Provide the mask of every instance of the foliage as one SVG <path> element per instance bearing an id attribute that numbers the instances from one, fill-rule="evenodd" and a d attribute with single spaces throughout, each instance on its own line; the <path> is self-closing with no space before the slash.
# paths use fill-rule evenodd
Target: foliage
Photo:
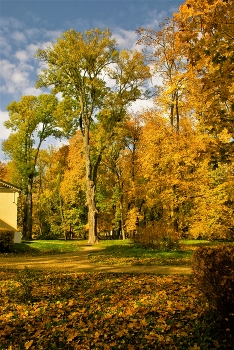
<path id="1" fill-rule="evenodd" d="M 0 252 L 9 251 L 13 247 L 14 241 L 14 231 L 2 228 L 0 228 Z"/>
<path id="2" fill-rule="evenodd" d="M 193 271 L 195 278 L 196 284 L 206 297 L 210 308 L 214 310 L 223 321 L 226 322 L 226 327 L 231 327 L 234 333 L 234 255 L 234 247 L 229 245 L 222 245 L 214 248 L 207 248 L 201 247 L 194 253 L 193 260 Z"/>
<path id="3" fill-rule="evenodd" d="M 187 0 L 180 8 L 178 13 L 173 14 L 179 29 L 177 35 L 182 45 L 183 54 L 187 57 L 188 61 L 187 69 L 189 73 L 190 77 L 195 77 L 196 84 L 191 84 L 191 94 L 194 101 L 194 112 L 199 121 L 205 126 L 206 130 L 215 135 L 220 142 L 219 147 L 220 157 L 228 159 L 232 153 L 233 143 L 229 141 L 233 134 L 233 95 L 234 84 L 233 82 L 234 62 L 233 58 L 234 46 L 233 34 L 234 30 L 234 11 L 233 0 L 226 1 L 202 0 L 195 1 L 191 0 Z M 223 142 L 221 135 L 225 131 L 229 136 L 229 140 Z"/>
<path id="4" fill-rule="evenodd" d="M 150 247 L 154 249 L 166 251 L 174 250 L 178 249 L 180 237 L 178 233 L 174 229 L 169 227 L 161 221 L 155 221 L 152 223 L 148 223 L 145 227 L 139 228 L 133 240 L 143 246 Z"/>
<path id="5" fill-rule="evenodd" d="M 214 326 L 208 326 L 209 321 L 204 314 L 205 302 L 189 277 L 177 276 L 169 276 L 105 274 L 81 274 L 33 272 L 28 270 L 21 272 L 2 270 L 0 274 L 1 298 L 0 313 L 1 327 L 0 338 L 1 346 L 10 349 L 56 349 L 60 348 L 73 349 L 120 349 L 124 347 L 129 350 L 140 349 L 169 349 L 178 348 L 183 350 L 206 349 L 227 349 L 227 343 L 220 330 L 214 332 Z M 30 294 L 25 293 L 23 298 L 17 298 L 17 292 L 21 287 L 25 290 L 27 282 L 30 286 Z M 23 274 L 26 278 L 24 284 L 21 284 Z"/>
<path id="6" fill-rule="evenodd" d="M 37 87 L 53 87 L 53 93 L 60 92 L 65 100 L 61 102 L 57 118 L 59 125 L 64 130 L 77 128 L 79 125 L 83 141 L 83 154 L 85 162 L 86 200 L 88 208 L 89 242 L 94 243 L 98 242 L 97 233 L 97 216 L 96 193 L 98 169 L 104 152 L 110 143 L 116 126 L 124 121 L 127 107 L 134 101 L 143 95 L 143 86 L 146 79 L 150 78 L 149 68 L 145 65 L 143 55 L 137 51 L 117 50 L 116 40 L 111 38 L 110 29 L 102 30 L 96 28 L 82 33 L 76 32 L 72 29 L 62 34 L 55 44 L 45 50 L 39 49 L 36 57 L 47 64 L 47 68 L 43 70 L 37 83 Z"/>
<path id="7" fill-rule="evenodd" d="M 137 30 L 140 37 L 138 44 L 143 45 L 143 53 L 136 51 L 119 50 L 109 30 L 92 29 L 80 34 L 72 29 L 62 34 L 55 43 L 37 53 L 37 58 L 46 63 L 37 83 L 37 87 L 52 87 L 52 95 L 23 96 L 20 102 L 9 104 L 10 120 L 5 123 L 13 132 L 3 146 L 13 160 L 6 165 L 0 163 L 0 173 L 6 180 L 19 185 L 28 191 L 34 202 L 32 210 L 33 233 L 37 237 L 67 237 L 71 234 L 84 238 L 89 229 L 89 242 L 95 243 L 103 236 L 107 237 L 112 232 L 114 237 L 132 237 L 141 231 L 136 238 L 167 250 L 174 244 L 177 233 L 183 238 L 232 239 L 234 232 L 234 200 L 233 113 L 234 109 L 233 78 L 233 0 L 186 0 L 175 15 L 161 23 L 158 30 L 141 28 Z M 62 132 L 70 139 L 69 144 L 60 148 L 41 151 L 36 147 L 34 135 L 41 136 L 46 129 L 45 137 L 53 131 L 55 136 Z M 149 96 L 146 81 L 152 75 L 160 84 L 154 88 L 154 108 L 130 114 L 128 109 L 132 102 Z M 155 243 L 155 233 L 152 227 L 162 222 L 162 228 Z M 41 128 L 44 116 L 48 129 Z M 58 92 L 63 96 L 59 102 L 55 97 Z M 167 238 L 162 239 L 164 229 Z M 146 226 L 149 230 L 138 229 Z M 27 159 L 27 164 L 20 162 Z"/>
<path id="8" fill-rule="evenodd" d="M 24 205 L 23 228 L 22 233 L 24 238 L 32 239 L 32 209 L 33 201 L 32 196 L 34 180 L 36 173 L 37 161 L 40 149 L 43 141 L 50 136 L 60 137 L 61 133 L 56 126 L 55 120 L 53 114 L 57 106 L 58 101 L 56 97 L 48 94 L 44 94 L 37 97 L 33 96 L 23 96 L 19 102 L 14 101 L 7 106 L 7 110 L 9 111 L 9 120 L 5 121 L 5 126 L 12 131 L 7 140 L 3 142 L 3 150 L 10 158 L 14 162 L 16 170 L 18 174 L 18 184 L 23 190 L 25 196 Z"/>

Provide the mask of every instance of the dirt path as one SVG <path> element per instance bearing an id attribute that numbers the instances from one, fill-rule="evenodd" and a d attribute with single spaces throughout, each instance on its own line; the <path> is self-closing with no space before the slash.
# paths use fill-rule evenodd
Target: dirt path
<path id="1" fill-rule="evenodd" d="M 28 256 L 0 257 L 0 267 L 6 269 L 10 269 L 14 268 L 19 269 L 29 268 L 56 271 L 78 272 L 99 273 L 97 272 L 122 273 L 139 273 L 162 274 L 190 274 L 192 269 L 188 266 L 169 266 L 147 265 L 132 265 L 127 266 L 111 265 L 96 263 L 91 262 L 88 255 L 92 252 L 101 250 L 102 249 L 92 246 L 86 246 L 82 248 L 82 250 L 77 252 L 57 255 L 51 255 L 36 257 Z"/>

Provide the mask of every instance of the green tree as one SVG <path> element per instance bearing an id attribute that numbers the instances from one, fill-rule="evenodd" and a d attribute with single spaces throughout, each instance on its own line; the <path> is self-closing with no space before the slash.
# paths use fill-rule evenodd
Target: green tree
<path id="1" fill-rule="evenodd" d="M 7 109 L 9 112 L 9 120 L 5 121 L 5 126 L 11 130 L 9 138 L 3 142 L 3 151 L 14 161 L 18 174 L 19 184 L 23 189 L 25 196 L 24 208 L 23 227 L 23 237 L 30 239 L 32 238 L 32 197 L 34 181 L 37 170 L 37 162 L 39 151 L 44 140 L 51 135 L 58 137 L 62 134 L 56 127 L 55 120 L 53 113 L 57 106 L 58 102 L 56 97 L 48 94 L 44 94 L 37 97 L 33 96 L 23 96 L 19 102 L 15 102 L 15 101 L 8 105 Z"/>
<path id="2" fill-rule="evenodd" d="M 79 125 L 83 139 L 83 148 L 86 170 L 86 196 L 88 208 L 89 242 L 93 243 L 97 242 L 97 217 L 96 192 L 98 168 L 104 151 L 110 142 L 117 124 L 122 122 L 126 114 L 126 109 L 132 101 L 141 98 L 143 91 L 141 87 L 145 80 L 150 77 L 149 68 L 145 66 L 143 56 L 138 52 L 119 51 L 115 40 L 111 38 L 111 32 L 107 29 L 103 31 L 96 29 L 80 33 L 72 29 L 62 34 L 55 44 L 44 50 L 38 50 L 36 57 L 47 64 L 47 68 L 40 74 L 36 87 L 53 87 L 52 93 L 61 92 L 67 102 L 59 112 L 65 116 L 61 120 L 61 126 L 67 129 L 67 124 L 72 131 Z"/>

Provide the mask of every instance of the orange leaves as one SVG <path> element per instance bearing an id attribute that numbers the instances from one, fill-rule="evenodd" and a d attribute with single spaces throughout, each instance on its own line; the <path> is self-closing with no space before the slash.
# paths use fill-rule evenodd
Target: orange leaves
<path id="1" fill-rule="evenodd" d="M 31 341 L 27 341 L 24 345 L 26 350 L 27 350 L 32 346 L 33 342 L 33 340 L 29 340 Z"/>

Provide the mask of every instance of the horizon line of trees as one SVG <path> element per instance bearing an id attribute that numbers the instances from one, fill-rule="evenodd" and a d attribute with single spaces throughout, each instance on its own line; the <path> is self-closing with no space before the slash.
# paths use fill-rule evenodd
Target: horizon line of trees
<path id="1" fill-rule="evenodd" d="M 52 88 L 51 93 L 38 96 L 23 96 L 19 102 L 13 102 L 8 106 L 9 118 L 5 125 L 11 130 L 10 136 L 3 144 L 3 151 L 12 159 L 6 164 L 0 163 L 0 177 L 23 188 L 20 205 L 20 222 L 24 237 L 55 235 L 69 236 L 72 232 L 83 237 L 87 234 L 90 243 L 97 243 L 100 233 L 112 233 L 124 239 L 134 234 L 138 230 L 156 222 L 181 236 L 215 238 L 233 238 L 234 230 L 234 72 L 234 11 L 233 0 L 187 0 L 173 17 L 165 20 L 158 30 L 138 28 L 139 42 L 144 48 L 143 52 L 119 50 L 109 30 L 94 29 L 81 33 L 70 30 L 62 34 L 57 41 L 45 50 L 38 49 L 37 58 L 47 64 L 37 80 L 37 88 Z M 127 108 L 139 98 L 153 97 L 155 102 L 153 108 L 130 114 Z M 51 147 L 46 150 L 41 149 L 42 142 L 50 135 L 59 138 L 66 137 L 70 143 L 58 149 Z M 162 84 L 148 91 L 148 80 L 155 76 L 161 77 Z M 63 94 L 61 101 L 55 96 L 59 93 Z"/>

